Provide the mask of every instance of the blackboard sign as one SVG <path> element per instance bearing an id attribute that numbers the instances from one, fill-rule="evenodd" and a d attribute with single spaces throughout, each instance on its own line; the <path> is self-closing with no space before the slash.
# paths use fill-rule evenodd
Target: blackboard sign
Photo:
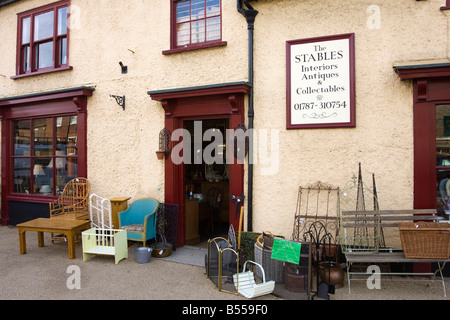
<path id="1" fill-rule="evenodd" d="M 287 129 L 334 127 L 355 127 L 355 73 L 354 34 L 348 34 L 287 41 L 286 48 L 287 64 Z"/>

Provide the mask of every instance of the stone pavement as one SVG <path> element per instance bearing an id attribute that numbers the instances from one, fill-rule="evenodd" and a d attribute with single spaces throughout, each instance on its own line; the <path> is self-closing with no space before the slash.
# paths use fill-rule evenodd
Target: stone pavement
<path id="1" fill-rule="evenodd" d="M 44 233 L 45 247 L 37 247 L 37 232 L 26 232 L 27 253 L 23 255 L 19 254 L 19 243 L 18 230 L 14 227 L 0 226 L 0 300 L 166 300 L 207 300 L 239 302 L 254 301 L 272 303 L 284 300 L 304 300 L 304 296 L 284 290 L 284 284 L 277 285 L 273 294 L 250 300 L 244 297 L 218 291 L 212 282 L 206 277 L 204 267 L 196 266 L 153 258 L 146 264 L 136 263 L 133 246 L 129 247 L 129 258 L 121 261 L 116 265 L 113 258 L 108 256 L 96 256 L 85 262 L 82 259 L 81 243 L 76 245 L 76 259 L 68 259 L 67 245 L 62 242 L 52 244 L 48 233 Z M 413 283 L 409 281 L 395 282 L 383 281 L 381 289 L 368 290 L 365 281 L 354 281 L 352 285 L 352 294 L 348 294 L 347 287 L 336 289 L 335 295 L 330 295 L 330 300 L 450 300 L 443 296 L 442 284 L 437 282 L 430 284 L 426 282 Z M 449 279 L 446 279 L 446 288 L 450 296 Z M 79 281 L 75 281 L 75 274 L 80 274 Z"/>

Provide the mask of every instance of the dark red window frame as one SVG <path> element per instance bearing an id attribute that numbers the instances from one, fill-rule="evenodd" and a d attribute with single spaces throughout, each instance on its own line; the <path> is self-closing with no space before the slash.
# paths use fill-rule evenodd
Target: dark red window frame
<path id="1" fill-rule="evenodd" d="M 443 6 L 439 9 L 443 11 L 446 10 L 450 10 L 450 0 L 446 0 L 446 2 L 445 6 Z"/>
<path id="2" fill-rule="evenodd" d="M 58 71 L 71 70 L 72 68 L 69 64 L 69 27 L 66 28 L 66 32 L 58 35 L 58 10 L 65 7 L 69 10 L 70 0 L 63 0 L 26 11 L 18 14 L 17 41 L 16 64 L 16 75 L 11 77 L 12 79 Z M 46 13 L 53 11 L 53 34 L 51 37 L 35 40 L 34 35 L 34 21 L 36 16 Z M 38 68 L 37 63 L 38 45 L 53 42 L 52 47 L 52 65 L 48 67 Z M 23 20 L 30 18 L 29 42 L 22 43 L 23 29 Z M 66 61 L 61 61 L 60 50 L 62 49 L 61 42 L 65 40 Z M 26 55 L 29 56 L 29 70 L 24 68 L 26 52 L 30 52 Z"/>
<path id="3" fill-rule="evenodd" d="M 206 41 L 206 35 L 205 37 L 205 41 L 196 43 L 190 43 L 185 45 L 179 46 L 177 44 L 177 2 L 180 2 L 180 0 L 171 0 L 171 6 L 170 37 L 170 50 L 165 50 L 161 53 L 168 54 L 199 49 L 220 46 L 226 46 L 227 42 L 222 40 L 222 32 L 223 28 L 222 19 L 222 4 L 223 0 L 220 0 L 220 35 L 219 39 L 208 41 Z"/>

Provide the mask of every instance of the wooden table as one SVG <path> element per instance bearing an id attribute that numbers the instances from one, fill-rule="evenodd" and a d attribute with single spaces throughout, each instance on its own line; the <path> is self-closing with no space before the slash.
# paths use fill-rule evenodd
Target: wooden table
<path id="1" fill-rule="evenodd" d="M 17 225 L 19 234 L 20 248 L 20 254 L 26 254 L 26 240 L 25 231 L 38 231 L 38 247 L 44 247 L 44 239 L 43 232 L 52 232 L 62 233 L 67 236 L 69 255 L 69 259 L 75 259 L 75 247 L 74 238 L 77 232 L 85 230 L 90 228 L 90 220 L 69 220 L 59 219 L 40 218 L 22 223 Z"/>

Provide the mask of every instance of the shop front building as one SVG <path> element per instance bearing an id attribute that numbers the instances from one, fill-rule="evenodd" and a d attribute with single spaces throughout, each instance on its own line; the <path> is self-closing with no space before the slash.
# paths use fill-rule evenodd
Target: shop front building
<path id="1" fill-rule="evenodd" d="M 230 0 L 166 0 L 130 2 L 65 0 L 56 2 L 43 0 L 18 1 L 0 0 L 0 57 L 1 177 L 1 224 L 14 225 L 35 218 L 49 216 L 48 203 L 58 198 L 65 184 L 74 177 L 89 178 L 92 192 L 106 198 L 125 197 L 130 201 L 150 197 L 161 202 L 179 204 L 178 245 L 194 244 L 239 225 L 238 198 L 244 202 L 244 230 L 260 232 L 266 230 L 289 239 L 292 233 L 299 187 L 319 181 L 342 189 L 354 180 L 360 163 L 365 181 L 369 186 L 375 176 L 378 206 L 384 210 L 434 208 L 446 219 L 449 211 L 450 175 L 450 77 L 449 0 L 364 1 Z M 207 219 L 213 210 L 215 219 L 213 223 Z"/>

